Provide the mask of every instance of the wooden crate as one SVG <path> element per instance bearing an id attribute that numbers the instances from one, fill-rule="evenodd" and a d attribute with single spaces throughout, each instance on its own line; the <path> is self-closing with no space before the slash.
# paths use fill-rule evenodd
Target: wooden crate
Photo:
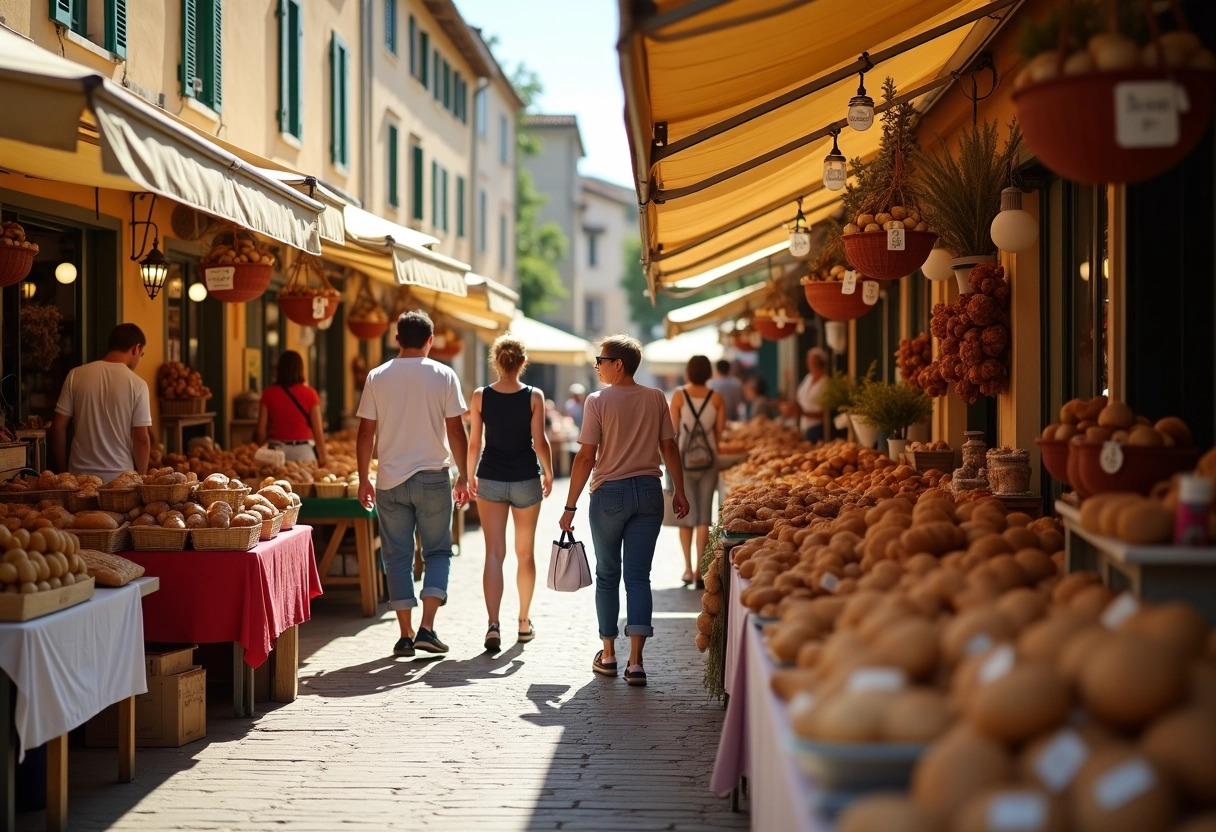
<path id="1" fill-rule="evenodd" d="M 90 577 L 70 585 L 47 591 L 25 594 L 0 593 L 0 621 L 25 621 L 47 615 L 91 599 L 94 593 L 94 579 Z"/>

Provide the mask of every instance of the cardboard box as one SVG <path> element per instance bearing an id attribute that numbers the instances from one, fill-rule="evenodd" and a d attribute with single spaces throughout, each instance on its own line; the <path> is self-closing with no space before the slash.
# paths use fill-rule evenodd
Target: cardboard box
<path id="1" fill-rule="evenodd" d="M 206 736 L 206 671 L 201 667 L 194 667 L 186 672 L 173 675 L 147 677 L 148 692 L 135 697 L 135 737 L 137 746 L 154 747 L 177 747 Z M 93 747 L 112 747 L 117 745 L 118 729 L 117 705 L 104 710 L 86 724 L 86 745 Z"/>
<path id="2" fill-rule="evenodd" d="M 176 675 L 191 669 L 193 665 L 193 652 L 197 648 L 197 644 L 162 644 L 150 643 L 145 645 L 145 661 L 146 673 L 147 677 Z"/>

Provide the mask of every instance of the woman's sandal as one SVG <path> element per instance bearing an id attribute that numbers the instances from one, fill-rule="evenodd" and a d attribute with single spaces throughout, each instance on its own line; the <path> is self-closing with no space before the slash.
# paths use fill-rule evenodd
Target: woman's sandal
<path id="1" fill-rule="evenodd" d="M 599 650 L 595 655 L 593 662 L 593 672 L 603 675 L 615 677 L 617 674 L 617 665 L 614 659 L 610 664 L 602 661 L 603 650 Z"/>
<path id="2" fill-rule="evenodd" d="M 529 618 L 528 623 L 528 627 L 526 631 L 520 630 L 517 634 L 517 640 L 524 643 L 529 642 L 535 638 L 535 631 Z"/>
<path id="3" fill-rule="evenodd" d="M 647 682 L 646 674 L 641 665 L 633 665 L 626 668 L 624 674 L 624 678 L 629 685 L 636 686 L 646 686 Z"/>
<path id="4" fill-rule="evenodd" d="M 490 624 L 484 642 L 484 648 L 490 652 L 499 652 L 501 644 L 500 624 Z"/>

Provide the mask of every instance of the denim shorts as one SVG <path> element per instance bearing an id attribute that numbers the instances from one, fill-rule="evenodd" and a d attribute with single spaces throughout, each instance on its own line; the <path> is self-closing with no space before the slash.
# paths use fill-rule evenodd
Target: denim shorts
<path id="1" fill-rule="evenodd" d="M 491 502 L 508 503 L 513 507 L 519 509 L 527 508 L 540 503 L 543 497 L 541 482 L 539 478 L 513 482 L 507 482 L 478 478 L 477 485 L 477 493 L 478 499 L 484 499 Z"/>

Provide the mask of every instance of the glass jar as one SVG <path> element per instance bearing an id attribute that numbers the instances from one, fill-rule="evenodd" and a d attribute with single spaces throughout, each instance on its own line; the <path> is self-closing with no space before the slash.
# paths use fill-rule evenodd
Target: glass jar
<path id="1" fill-rule="evenodd" d="M 987 446 L 983 439 L 984 431 L 965 431 L 963 436 L 968 437 L 961 448 L 963 467 L 976 471 L 985 467 Z"/>

